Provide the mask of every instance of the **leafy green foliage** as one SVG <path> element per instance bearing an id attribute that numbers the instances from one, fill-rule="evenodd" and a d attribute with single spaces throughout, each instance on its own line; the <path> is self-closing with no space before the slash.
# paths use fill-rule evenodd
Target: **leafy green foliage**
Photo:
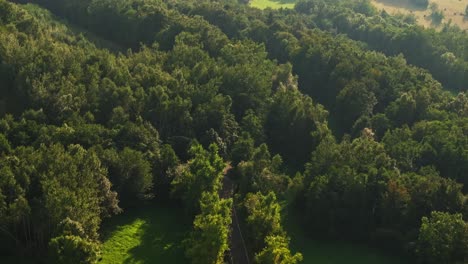
<path id="1" fill-rule="evenodd" d="M 254 194 L 248 194 L 244 202 L 248 217 L 247 217 L 246 221 L 249 227 L 249 233 L 253 243 L 256 248 L 260 248 L 265 237 L 270 234 L 274 235 L 282 233 L 280 207 L 276 200 L 276 197 L 274 193 L 270 192 L 265 196 L 260 193 Z"/>
<path id="2" fill-rule="evenodd" d="M 297 84 L 295 80 L 288 80 L 289 83 L 281 84 L 274 97 L 274 101 L 267 116 L 265 127 L 269 145 L 276 152 L 287 158 L 291 163 L 295 163 L 302 165 L 310 154 L 310 150 L 316 146 L 316 140 L 312 137 L 312 133 L 317 131 L 326 121 L 328 113 L 319 105 L 314 104 L 310 97 L 302 95 L 297 88 Z"/>
<path id="3" fill-rule="evenodd" d="M 53 238 L 49 243 L 50 253 L 51 262 L 61 264 L 69 263 L 73 263 L 88 264 L 97 263 L 99 256 L 99 249 L 98 245 L 92 242 L 82 238 L 78 236 L 66 235 Z"/>
<path id="4" fill-rule="evenodd" d="M 288 238 L 281 225 L 281 207 L 302 212 L 306 217 L 305 227 L 317 235 L 364 241 L 399 252 L 410 248 L 422 233 L 421 219 L 436 211 L 466 215 L 467 128 L 468 100 L 464 91 L 467 81 L 466 33 L 446 25 L 438 32 L 417 27 L 412 19 L 376 11 L 368 1 L 311 0 L 299 1 L 293 10 L 254 9 L 233 0 L 211 1 L 108 0 L 104 1 L 42 0 L 34 2 L 43 6 L 15 4 L 0 0 L 0 176 L 0 251 L 7 252 L 23 251 L 34 256 L 47 248 L 53 250 L 56 261 L 94 261 L 93 244 L 99 244 L 101 220 L 120 212 L 119 199 L 127 206 L 139 206 L 141 199 L 168 199 L 170 194 L 195 218 L 192 238 L 203 243 L 189 242 L 187 252 L 195 263 L 220 263 L 228 246 L 231 200 L 218 198 L 236 192 L 234 205 L 241 208 L 239 224 L 248 228 L 250 256 L 262 263 L 297 262 L 300 258 L 289 251 Z M 441 217 L 445 225 L 454 221 Z M 456 96 L 443 88 L 460 92 Z"/>
<path id="5" fill-rule="evenodd" d="M 52 235 L 56 234 L 63 219 L 69 218 L 79 223 L 85 238 L 97 239 L 99 226 L 103 217 L 120 212 L 115 192 L 110 190 L 111 186 L 107 179 L 107 171 L 102 167 L 95 153 L 87 151 L 76 145 L 72 145 L 67 149 L 60 145 L 54 145 L 47 147 L 43 146 L 36 150 L 22 147 L 15 150 L 13 155 L 2 158 L 1 197 L 5 197 L 4 204 L 4 213 L 1 219 L 2 226 L 11 227 L 17 227 L 15 233 L 10 234 L 17 242 L 26 245 L 43 245 Z M 60 243 L 64 243 L 68 238 L 63 237 Z M 82 243 L 73 238 L 69 238 L 76 243 Z"/>
<path id="6" fill-rule="evenodd" d="M 102 156 L 102 159 L 109 169 L 110 179 L 115 185 L 116 191 L 121 195 L 122 199 L 143 198 L 149 194 L 153 184 L 153 177 L 151 173 L 151 164 L 146 160 L 141 152 L 128 148 L 124 148 L 121 152 L 117 152 L 114 150 L 105 150 Z"/>
<path id="7" fill-rule="evenodd" d="M 419 258 L 422 263 L 461 263 L 466 260 L 468 249 L 468 226 L 463 220 L 461 214 L 452 215 L 447 213 L 437 212 L 432 212 L 430 218 L 426 217 L 422 217 L 422 223 L 418 239 L 418 246 L 417 253 Z"/>
<path id="8" fill-rule="evenodd" d="M 305 183 L 308 188 L 306 192 L 308 213 L 312 229 L 318 233 L 328 232 L 331 236 L 338 234 L 344 235 L 349 232 L 355 237 L 369 232 L 368 228 L 374 225 L 375 210 L 387 178 L 395 172 L 392 159 L 386 154 L 382 145 L 374 140 L 371 136 L 365 134 L 351 142 L 345 141 L 337 145 L 332 139 L 324 140 L 312 155 L 312 161 L 307 166 Z"/>
<path id="9" fill-rule="evenodd" d="M 244 206 L 247 213 L 246 224 L 248 229 L 249 245 L 255 253 L 255 263 L 272 263 L 276 264 L 285 263 L 294 264 L 302 261 L 302 256 L 300 253 L 292 254 L 289 248 L 289 239 L 283 229 L 281 222 L 281 208 L 274 193 L 271 192 L 266 195 L 249 193 L 246 197 L 244 202 Z"/>
<path id="10" fill-rule="evenodd" d="M 303 259 L 302 255 L 299 253 L 292 255 L 289 249 L 289 241 L 287 238 L 280 236 L 269 236 L 265 238 L 267 246 L 259 253 L 255 257 L 255 262 L 261 264 L 293 264 L 300 263 Z"/>
<path id="11" fill-rule="evenodd" d="M 254 149 L 250 160 L 241 162 L 237 167 L 236 175 L 239 178 L 240 190 L 242 194 L 246 194 L 250 192 L 255 192 L 260 191 L 265 194 L 269 193 L 271 191 L 277 194 L 284 194 L 291 180 L 290 177 L 281 172 L 283 161 L 280 155 L 276 155 L 272 158 L 266 144 L 262 144 L 258 148 Z"/>
<path id="12" fill-rule="evenodd" d="M 433 165 L 440 171 L 441 175 L 455 179 L 459 182 L 466 185 L 468 183 L 464 172 L 468 169 L 467 165 L 468 157 L 462 150 L 468 147 L 467 137 L 465 136 L 466 118 L 449 121 L 425 121 L 415 124 L 411 130 L 407 127 L 387 132 L 383 140 L 388 153 L 397 160 L 399 166 L 402 170 L 411 171 L 415 171 L 424 166 L 428 166 Z"/>
<path id="13" fill-rule="evenodd" d="M 174 194 L 181 198 L 188 210 L 193 213 L 198 211 L 200 198 L 204 192 L 215 193 L 219 191 L 221 187 L 222 174 L 225 164 L 222 158 L 218 154 L 218 147 L 214 144 L 210 145 L 209 150 L 205 150 L 200 144 L 194 143 L 190 149 L 190 154 L 194 157 L 188 163 L 180 165 L 175 171 L 174 178 L 172 182 Z"/>
<path id="14" fill-rule="evenodd" d="M 190 240 L 185 242 L 188 244 L 187 253 L 191 260 L 195 264 L 209 263 L 216 264 L 220 264 L 224 263 L 224 253 L 229 249 L 228 239 L 230 230 L 229 229 L 231 222 L 231 215 L 232 199 L 220 199 L 217 193 L 202 192 L 200 203 L 201 213 L 195 217 L 194 223 L 194 228 L 191 235 Z"/>
<path id="15" fill-rule="evenodd" d="M 2 134 L 0 134 L 0 153 L 4 154 L 8 154 L 11 150 L 11 147 L 6 137 Z"/>

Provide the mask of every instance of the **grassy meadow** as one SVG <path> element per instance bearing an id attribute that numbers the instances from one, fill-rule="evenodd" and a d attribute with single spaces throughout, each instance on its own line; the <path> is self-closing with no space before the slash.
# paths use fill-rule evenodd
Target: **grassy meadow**
<path id="1" fill-rule="evenodd" d="M 274 9 L 285 8 L 293 8 L 296 1 L 297 0 L 251 0 L 250 2 L 250 6 L 255 7 L 261 9 L 270 8 Z"/>
<path id="2" fill-rule="evenodd" d="M 118 263 L 133 264 L 162 263 L 178 263 L 182 264 L 190 262 L 185 257 L 182 243 L 191 227 L 191 222 L 187 219 L 182 210 L 175 206 L 148 206 L 137 209 L 128 210 L 121 215 L 112 218 L 109 222 L 105 223 L 104 228 L 105 235 L 103 240 L 102 259 L 100 263 L 107 264 L 120 264 Z"/>

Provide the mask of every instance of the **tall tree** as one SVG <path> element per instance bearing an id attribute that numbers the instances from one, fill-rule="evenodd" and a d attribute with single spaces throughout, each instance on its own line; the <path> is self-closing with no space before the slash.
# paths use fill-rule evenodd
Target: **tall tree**
<path id="1" fill-rule="evenodd" d="M 200 205 L 201 213 L 195 217 L 194 226 L 190 239 L 186 242 L 188 245 L 187 254 L 190 258 L 193 264 L 203 264 L 207 263 L 212 264 L 224 264 L 224 256 L 229 247 L 229 239 L 231 220 L 231 215 L 232 199 L 219 199 L 218 193 L 203 192 L 200 199 Z"/>
<path id="2" fill-rule="evenodd" d="M 199 201 L 203 192 L 210 192 L 208 193 L 218 192 L 221 188 L 223 172 L 225 165 L 224 161 L 218 154 L 218 147 L 214 144 L 210 145 L 209 150 L 205 150 L 201 145 L 195 142 L 192 145 L 189 151 L 193 158 L 186 163 L 181 165 L 175 169 L 174 177 L 172 183 L 174 196 L 182 200 L 186 206 L 187 210 L 193 213 L 199 211 Z"/>

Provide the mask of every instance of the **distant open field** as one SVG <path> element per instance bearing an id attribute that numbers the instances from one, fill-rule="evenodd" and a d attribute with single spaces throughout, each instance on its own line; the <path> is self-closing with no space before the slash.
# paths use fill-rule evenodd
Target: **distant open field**
<path id="1" fill-rule="evenodd" d="M 434 27 L 429 17 L 431 13 L 431 11 L 427 9 L 418 8 L 413 5 L 409 4 L 408 0 L 370 0 L 379 10 L 385 9 L 384 10 L 391 14 L 401 13 L 404 14 L 411 14 L 415 15 L 418 20 L 419 24 L 425 27 Z M 468 0 L 430 0 L 430 3 L 435 3 L 439 6 L 439 10 L 443 12 L 445 18 L 443 22 L 445 23 L 451 20 L 453 24 L 457 24 L 460 28 L 464 29 L 468 29 L 468 20 L 465 19 L 464 14 L 465 9 L 468 4 Z"/>
<path id="2" fill-rule="evenodd" d="M 395 14 L 399 13 L 404 14 L 412 14 L 416 16 L 419 24 L 425 27 L 437 27 L 436 25 L 432 25 L 432 22 L 430 18 L 431 10 L 422 8 L 410 4 L 408 0 L 370 0 L 376 8 L 380 10 L 384 9 L 386 11 L 391 14 Z M 463 15 L 466 7 L 468 4 L 468 0 L 430 0 L 431 3 L 436 3 L 445 16 L 444 23 L 451 21 L 463 29 L 468 30 L 468 21 Z M 262 9 L 269 8 L 277 9 L 280 8 L 294 8 L 294 3 L 298 0 L 250 0 L 250 6 Z"/>
<path id="3" fill-rule="evenodd" d="M 261 9 L 270 8 L 274 9 L 285 8 L 293 8 L 296 1 L 297 0 L 251 0 L 250 3 L 251 6 L 254 7 Z"/>

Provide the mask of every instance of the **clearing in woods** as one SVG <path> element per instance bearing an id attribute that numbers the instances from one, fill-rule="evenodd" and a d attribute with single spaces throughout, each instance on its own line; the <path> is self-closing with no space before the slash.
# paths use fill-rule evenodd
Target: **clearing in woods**
<path id="1" fill-rule="evenodd" d="M 160 263 L 190 263 L 185 257 L 182 241 L 186 238 L 191 226 L 190 219 L 186 217 L 180 206 L 149 205 L 138 208 L 127 210 L 123 213 L 110 219 L 104 226 L 105 233 L 102 251 L 102 260 L 98 263 L 107 264 L 117 264 L 121 263 L 130 264 L 148 264 L 152 263 L 156 260 Z"/>
<path id="2" fill-rule="evenodd" d="M 399 13 L 404 14 L 413 14 L 417 19 L 419 24 L 425 27 L 438 27 L 432 24 L 430 17 L 431 11 L 429 8 L 421 8 L 410 4 L 408 0 L 370 0 L 377 9 L 382 10 L 382 9 L 391 14 L 395 14 Z M 468 0 L 430 0 L 429 3 L 436 3 L 444 15 L 443 23 L 448 23 L 451 19 L 452 24 L 456 24 L 461 28 L 467 30 L 468 28 L 468 21 L 464 15 L 466 6 L 468 5 Z"/>
<path id="3" fill-rule="evenodd" d="M 250 2 L 250 6 L 255 7 L 261 9 L 270 8 L 274 9 L 285 8 L 294 8 L 295 2 L 298 0 L 251 0 Z"/>

